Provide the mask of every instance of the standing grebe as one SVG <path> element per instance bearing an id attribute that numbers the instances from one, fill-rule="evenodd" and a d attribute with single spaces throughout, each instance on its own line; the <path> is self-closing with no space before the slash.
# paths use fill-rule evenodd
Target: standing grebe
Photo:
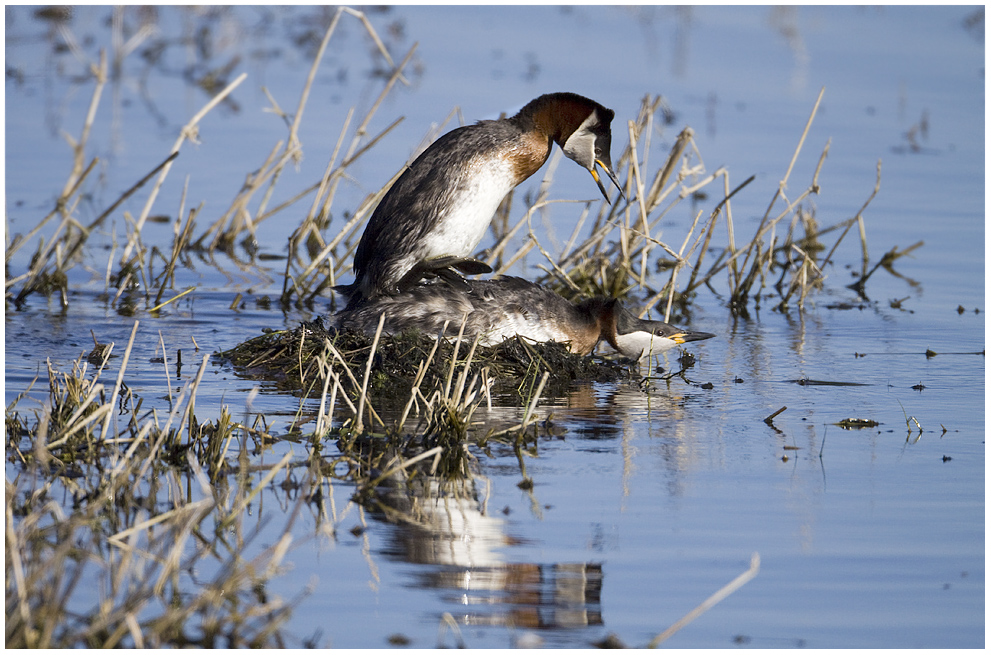
<path id="1" fill-rule="evenodd" d="M 403 173 L 385 195 L 367 224 L 354 256 L 355 283 L 336 288 L 349 297 L 349 309 L 366 299 L 399 294 L 417 283 L 423 277 L 434 273 L 453 281 L 461 280 L 450 268 L 473 274 L 491 272 L 489 265 L 471 258 L 501 201 L 514 188 L 538 170 L 547 159 L 555 142 L 563 149 L 565 155 L 588 170 L 608 201 L 606 189 L 596 170 L 597 164 L 622 193 L 612 169 L 610 153 L 612 111 L 590 99 L 571 93 L 556 93 L 536 97 L 511 118 L 483 121 L 448 132 L 427 148 Z"/>
<path id="2" fill-rule="evenodd" d="M 715 337 L 712 333 L 685 331 L 663 322 L 638 319 L 625 309 L 617 299 L 594 298 L 573 304 L 557 294 L 534 283 L 515 277 L 504 277 L 499 279 L 465 281 L 466 288 L 441 282 L 419 285 L 400 295 L 368 300 L 356 309 L 345 309 L 332 317 L 331 322 L 335 327 L 375 334 L 381 313 L 387 314 L 383 330 L 388 335 L 414 328 L 426 333 L 439 333 L 448 320 L 447 335 L 457 335 L 466 314 L 464 337 L 470 341 L 480 334 L 479 344 L 491 346 L 517 335 L 536 342 L 556 341 L 569 344 L 571 352 L 586 355 L 603 339 L 623 355 L 636 359 L 660 353 L 680 344 Z"/>

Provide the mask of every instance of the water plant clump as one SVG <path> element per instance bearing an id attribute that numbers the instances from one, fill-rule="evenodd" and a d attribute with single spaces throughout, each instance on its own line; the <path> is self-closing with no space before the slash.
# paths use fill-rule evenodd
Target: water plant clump
<path id="1" fill-rule="evenodd" d="M 120 387 L 104 388 L 80 358 L 64 373 L 49 365 L 48 400 L 33 416 L 18 410 L 23 398 L 8 407 L 5 417 L 9 463 L 5 489 L 7 530 L 5 548 L 6 609 L 5 644 L 9 647 L 47 647 L 282 646 L 280 627 L 304 593 L 293 599 L 267 598 L 262 592 L 265 581 L 278 573 L 292 539 L 290 531 L 296 513 L 290 513 L 283 536 L 274 545 L 258 546 L 251 531 L 242 531 L 250 500 L 259 490 L 245 467 L 248 433 L 225 413 L 215 422 L 197 422 L 191 411 L 199 379 L 190 383 L 178 394 L 173 410 L 161 423 L 155 412 L 143 413 L 141 400 L 131 397 L 118 403 Z M 287 458 L 263 476 L 263 486 L 288 464 Z M 231 539 L 231 526 L 237 526 L 237 539 Z M 122 359 L 125 368 L 132 341 Z M 240 438 L 231 449 L 236 430 Z"/>
<path id="2" fill-rule="evenodd" d="M 269 331 L 217 354 L 218 361 L 230 364 L 238 375 L 250 379 L 273 381 L 280 389 L 316 397 L 321 395 L 320 367 L 328 361 L 347 369 L 350 375 L 340 372 L 341 381 L 355 399 L 360 392 L 359 379 L 372 351 L 373 337 L 346 329 L 327 328 L 319 318 L 288 330 Z M 521 338 L 514 338 L 491 347 L 477 346 L 471 366 L 471 375 L 480 375 L 485 371 L 489 392 L 507 402 L 518 401 L 525 381 L 546 372 L 550 374 L 547 389 L 548 395 L 559 395 L 578 382 L 612 382 L 635 379 L 633 369 L 621 359 L 583 356 L 570 352 L 565 344 L 552 342 L 534 343 Z M 411 390 L 420 367 L 425 366 L 420 385 L 429 388 L 444 380 L 455 352 L 455 344 L 451 341 L 411 330 L 392 336 L 382 336 L 373 355 L 367 394 L 375 401 L 406 397 Z M 424 364 L 433 349 L 437 354 Z"/>

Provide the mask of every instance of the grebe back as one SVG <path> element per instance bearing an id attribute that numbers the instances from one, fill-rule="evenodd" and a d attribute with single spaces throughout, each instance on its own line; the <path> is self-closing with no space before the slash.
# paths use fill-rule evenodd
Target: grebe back
<path id="1" fill-rule="evenodd" d="M 463 319 L 465 323 L 465 338 L 471 340 L 478 334 L 481 345 L 492 346 L 517 335 L 536 342 L 554 341 L 568 344 L 571 352 L 588 355 L 600 341 L 605 340 L 618 352 L 635 359 L 660 353 L 682 343 L 712 338 L 715 334 L 683 330 L 663 322 L 638 319 L 626 310 L 618 300 L 599 297 L 573 303 L 537 284 L 515 277 L 504 277 L 499 279 L 464 281 L 467 288 L 442 282 L 417 286 L 402 294 L 368 300 L 356 308 L 347 308 L 331 319 L 333 326 L 373 334 L 377 328 L 380 315 L 385 313 L 384 333 L 393 334 L 412 329 L 437 334 L 447 325 L 446 336 L 457 336 Z"/>

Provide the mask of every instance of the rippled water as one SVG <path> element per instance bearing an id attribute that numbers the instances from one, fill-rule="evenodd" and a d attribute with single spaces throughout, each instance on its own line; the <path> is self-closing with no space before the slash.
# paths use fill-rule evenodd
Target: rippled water
<path id="1" fill-rule="evenodd" d="M 389 635 L 403 634 L 418 648 L 458 643 L 440 617 L 451 613 L 467 646 L 584 646 L 614 632 L 627 645 L 643 645 L 745 569 L 755 551 L 762 557 L 760 575 L 666 642 L 673 647 L 982 647 L 984 643 L 984 13 L 977 8 L 524 8 L 399 7 L 370 17 L 397 58 L 418 41 L 412 85 L 387 99 L 370 131 L 376 133 L 401 114 L 406 121 L 356 166 L 337 206 L 348 207 L 387 180 L 428 131 L 458 105 L 468 121 L 511 111 L 542 92 L 573 89 L 617 110 L 614 130 L 621 134 L 646 92 L 663 93 L 676 118 L 654 138 L 669 144 L 684 125 L 691 125 L 709 171 L 725 164 L 736 183 L 755 173 L 757 180 L 733 201 L 737 231 L 749 237 L 784 172 L 821 86 L 827 91 L 788 190 L 803 189 L 827 140 L 832 139 L 815 203 L 822 226 L 854 216 L 874 188 L 877 160 L 882 159 L 881 191 L 864 214 L 872 264 L 890 247 L 926 244 L 869 280 L 865 302 L 846 287 L 860 262 L 860 243 L 852 233 L 837 252 L 825 287 L 802 311 L 774 312 L 772 299 L 743 319 L 730 316 L 722 287 L 698 293 L 690 326 L 719 336 L 690 348 L 698 362 L 681 378 L 643 390 L 634 384 L 583 386 L 539 406 L 554 424 L 522 461 L 534 488 L 521 490 L 522 467 L 511 447 L 495 444 L 479 457 L 479 474 L 462 493 L 436 501 L 433 489 L 394 493 L 397 506 L 419 503 L 424 521 L 413 528 L 347 504 L 353 488 L 328 483 L 334 510 L 329 517 L 308 506 L 295 528 L 289 569 L 268 590 L 289 597 L 312 585 L 287 626 L 294 638 L 340 647 L 387 647 Z M 8 405 L 50 359 L 61 367 L 92 347 L 91 330 L 102 341 L 125 345 L 135 319 L 140 322 L 127 383 L 151 405 L 165 406 L 169 391 L 191 378 L 205 355 L 233 346 L 267 327 L 293 326 L 311 313 L 278 308 L 284 262 L 194 261 L 178 275 L 176 289 L 198 284 L 196 292 L 157 314 L 101 296 L 114 238 L 107 232 L 73 275 L 69 306 L 34 295 L 21 310 L 5 310 L 5 394 Z M 293 107 L 310 63 L 306 51 L 289 46 L 290 20 L 241 7 L 213 27 L 244 39 L 238 68 L 250 72 L 235 101 L 201 125 L 199 146 L 183 150 L 156 207 L 174 213 L 188 174 L 190 203 L 219 213 L 286 128 L 263 109 L 265 84 L 284 107 Z M 79 63 L 45 55 L 44 27 L 26 7 L 7 7 L 7 59 L 6 107 L 6 187 L 8 234 L 26 232 L 50 207 L 70 166 L 61 128 L 77 134 L 91 90 L 63 81 Z M 94 128 L 94 147 L 106 163 L 83 215 L 91 219 L 169 150 L 178 128 L 206 99 L 179 76 L 149 76 L 150 105 L 125 75 Z M 300 133 L 306 157 L 278 189 L 287 197 L 321 175 L 349 105 L 367 107 L 377 91 L 360 29 L 352 22 L 329 52 Z M 231 370 L 211 363 L 198 396 L 196 416 L 214 419 L 224 403 L 236 413 L 265 413 L 273 433 L 286 429 L 298 409 L 298 399 L 235 376 Z M 264 536 L 279 531 L 292 495 L 272 485 L 256 507 Z M 555 175 L 555 198 L 594 198 L 588 175 L 564 163 Z M 259 228 L 262 252 L 279 255 L 293 226 L 275 220 Z M 98 26 L 109 8 L 76 9 L 74 30 L 107 36 Z M 493 425 L 519 418 L 522 408 L 481 406 L 475 419 Z M 169 353 L 183 349 L 183 373 L 165 381 L 158 335 Z M 680 242 L 692 216 L 684 210 L 666 219 L 664 238 Z M 167 249 L 172 226 L 152 223 L 141 236 Z M 561 209 L 549 217 L 559 240 L 569 235 L 572 215 Z M 849 417 L 878 421 L 876 428 L 846 431 L 834 424 Z M 278 443 L 256 463 L 273 463 L 296 444 Z M 180 12 L 161 9 L 162 28 L 183 22 Z M 24 250 L 12 259 L 7 275 L 19 275 L 26 264 Z M 762 419 L 786 405 L 770 426 Z M 143 196 L 124 208 L 139 212 Z M 101 43 L 83 43 L 91 57 Z"/>

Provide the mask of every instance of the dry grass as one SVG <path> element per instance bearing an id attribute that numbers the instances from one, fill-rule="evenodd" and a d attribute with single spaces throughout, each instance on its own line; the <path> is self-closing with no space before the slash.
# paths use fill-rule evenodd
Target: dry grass
<path id="1" fill-rule="evenodd" d="M 270 547 L 256 546 L 247 503 L 287 466 L 288 455 L 257 480 L 247 472 L 247 440 L 266 436 L 233 421 L 226 410 L 216 422 L 201 425 L 192 414 L 196 393 L 209 359 L 204 357 L 197 376 L 180 390 L 164 423 L 154 411 L 142 414 L 140 399 L 121 390 L 137 326 L 136 322 L 112 390 L 98 383 L 81 356 L 66 373 L 49 366 L 49 401 L 30 415 L 20 413 L 21 398 L 6 409 L 7 452 L 19 463 L 20 474 L 6 483 L 6 647 L 282 646 L 279 628 L 299 599 L 267 598 L 262 591 L 265 581 L 278 573 L 292 540 L 290 530 L 301 504 L 290 513 L 280 539 Z M 112 347 L 102 349 L 99 371 L 106 366 Z M 209 576 L 191 575 L 196 567 Z M 243 461 L 232 458 L 235 449 Z"/>

